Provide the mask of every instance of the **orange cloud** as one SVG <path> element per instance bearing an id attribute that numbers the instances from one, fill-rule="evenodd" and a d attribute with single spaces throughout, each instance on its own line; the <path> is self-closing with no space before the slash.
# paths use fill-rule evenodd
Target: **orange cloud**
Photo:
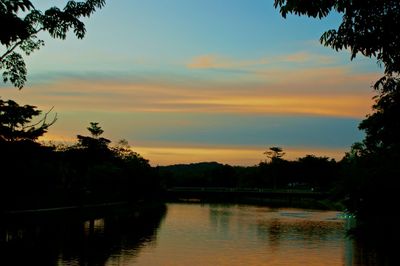
<path id="1" fill-rule="evenodd" d="M 277 92 L 288 95 L 306 94 L 319 95 L 329 95 L 333 96 L 338 95 L 367 95 L 372 97 L 373 93 L 371 86 L 381 75 L 381 73 L 353 73 L 350 67 L 312 67 L 314 68 L 291 69 L 293 70 L 281 69 L 267 69 L 259 70 L 256 72 L 259 78 L 263 79 L 270 87 L 274 87 L 274 93 Z"/>
<path id="2" fill-rule="evenodd" d="M 282 57 L 282 61 L 295 62 L 304 62 L 309 60 L 310 56 L 310 54 L 309 53 L 301 52 L 299 53 L 291 54 Z"/>
<path id="3" fill-rule="evenodd" d="M 1 97 L 15 99 L 22 104 L 26 103 L 37 105 L 43 110 L 49 110 L 53 105 L 60 114 L 64 111 L 73 112 L 118 112 L 122 113 L 137 112 L 174 112 L 272 114 L 311 115 L 350 117 L 362 118 L 370 111 L 372 92 L 369 88 L 371 81 L 375 80 L 378 74 L 354 74 L 346 68 L 338 67 L 330 68 L 312 68 L 297 70 L 260 70 L 250 81 L 239 78 L 225 81 L 190 82 L 190 78 L 182 81 L 173 80 L 137 82 L 133 81 L 95 80 L 59 80 L 53 83 L 27 87 L 20 91 L 13 89 L 4 89 Z"/>
<path id="4" fill-rule="evenodd" d="M 190 68 L 213 68 L 217 66 L 220 66 L 220 64 L 216 64 L 216 57 L 212 55 L 202 55 L 204 56 L 199 56 L 192 59 L 192 63 L 191 61 L 187 66 Z"/>
<path id="5" fill-rule="evenodd" d="M 279 63 L 296 63 L 313 62 L 317 64 L 326 64 L 334 62 L 334 58 L 329 56 L 313 54 L 306 52 L 299 52 L 291 54 L 276 56 L 267 56 L 255 59 L 249 60 L 243 60 L 225 57 L 223 56 L 209 54 L 197 56 L 191 59 L 189 63 L 186 66 L 190 69 L 224 69 L 247 68 L 252 68 L 256 67 L 269 65 L 269 66 L 278 64 Z"/>
<path id="6" fill-rule="evenodd" d="M 224 69 L 235 68 L 248 67 L 268 64 L 268 58 L 262 58 L 254 60 L 235 60 L 230 58 L 222 57 L 214 55 L 202 55 L 193 58 L 187 65 L 188 68 L 193 69 L 205 69 L 212 68 L 216 69 L 220 68 Z"/>
<path id="7" fill-rule="evenodd" d="M 313 61 L 314 63 L 321 64 L 327 64 L 332 63 L 336 60 L 333 57 L 329 56 L 314 54 L 312 54 L 308 52 L 297 52 L 299 53 L 295 53 L 277 57 L 274 62 L 279 62 L 279 61 L 283 62 L 287 62 L 300 63 L 309 62 Z"/>
<path id="8" fill-rule="evenodd" d="M 342 117 L 359 117 L 364 115 L 368 112 L 370 107 L 366 103 L 370 98 L 366 98 L 358 96 L 314 96 L 310 95 L 300 96 L 267 96 L 259 97 L 250 95 L 246 97 L 236 97 L 224 96 L 205 99 L 195 99 L 164 102 L 168 106 L 186 111 L 197 112 L 245 113 L 268 114 L 312 115 L 335 116 Z"/>

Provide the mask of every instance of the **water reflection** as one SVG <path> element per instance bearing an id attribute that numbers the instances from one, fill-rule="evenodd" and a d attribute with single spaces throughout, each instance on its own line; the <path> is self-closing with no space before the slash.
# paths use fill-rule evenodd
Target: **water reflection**
<path id="1" fill-rule="evenodd" d="M 226 236 L 227 237 L 230 233 L 230 228 L 229 228 L 231 216 L 232 216 L 232 212 L 229 210 L 229 206 L 225 205 L 214 205 L 213 207 L 209 209 L 209 219 L 212 226 L 212 228 L 218 231 L 215 231 Z"/>
<path id="2" fill-rule="evenodd" d="M 172 204 L 168 207 L 170 212 L 160 232 L 160 242 L 155 253 L 162 252 L 164 244 L 169 246 L 170 257 L 165 254 L 163 258 L 178 257 L 180 252 L 192 260 L 180 260 L 195 265 L 215 265 L 215 261 L 220 265 L 350 265 L 392 265 L 388 259 L 388 250 L 379 253 L 382 258 L 377 255 L 377 249 L 368 250 L 362 242 L 354 241 L 346 237 L 347 225 L 349 221 L 344 219 L 342 213 L 329 211 L 316 211 L 297 209 L 283 209 L 244 205 L 220 205 Z M 163 261 L 154 258 L 150 259 L 145 256 L 139 260 L 144 265 L 150 264 L 157 265 Z M 166 264 L 175 265 L 170 260 L 166 259 Z"/>
<path id="3" fill-rule="evenodd" d="M 277 209 L 257 206 L 237 205 L 209 205 L 209 226 L 213 233 L 209 237 L 219 242 L 220 246 L 224 246 L 227 251 L 221 250 L 219 259 L 225 263 L 234 265 L 249 264 L 259 265 L 267 262 L 271 265 L 343 265 L 343 258 L 345 231 L 344 220 L 338 218 L 338 212 L 310 211 L 295 209 Z M 197 224 L 197 228 L 204 228 L 203 235 L 208 233 L 205 225 Z M 234 250 L 229 256 L 224 257 L 221 253 Z M 183 209 L 187 206 L 174 206 L 174 207 Z"/>
<path id="4" fill-rule="evenodd" d="M 137 256 L 142 248 L 155 242 L 157 230 L 166 212 L 165 205 L 146 213 L 126 210 L 122 213 L 115 214 L 99 217 L 91 215 L 93 217 L 83 217 L 79 215 L 58 215 L 13 219 L 0 222 L 0 265 L 89 265 L 96 265 L 117 264 L 121 257 L 132 259 Z"/>
<path id="5" fill-rule="evenodd" d="M 134 210 L 100 216 L 93 215 L 84 217 L 73 215 L 63 215 L 56 217 L 37 217 L 33 219 L 21 219 L 0 222 L 0 265 L 65 265 L 69 266 L 92 265 L 257 265 L 343 265 L 351 266 L 397 265 L 390 255 L 395 254 L 394 248 L 389 250 L 379 243 L 367 243 L 363 241 L 354 241 L 346 237 L 347 221 L 337 212 L 271 208 L 259 206 L 238 205 L 168 204 L 168 214 L 165 207 L 146 214 L 140 214 Z"/>

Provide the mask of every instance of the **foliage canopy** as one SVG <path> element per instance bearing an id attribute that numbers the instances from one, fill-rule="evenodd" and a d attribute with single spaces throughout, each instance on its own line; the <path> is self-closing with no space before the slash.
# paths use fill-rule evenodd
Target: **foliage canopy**
<path id="1" fill-rule="evenodd" d="M 320 38 L 321 43 L 336 50 L 351 49 L 351 59 L 355 58 L 358 53 L 368 57 L 376 57 L 379 63 L 383 64 L 385 75 L 375 83 L 374 88 L 378 93 L 373 106 L 374 113 L 369 115 L 358 127 L 366 132 L 366 137 L 362 144 L 357 144 L 356 150 L 362 154 L 380 153 L 384 151 L 388 154 L 399 153 L 400 147 L 399 143 L 400 127 L 399 119 L 400 111 L 400 35 L 400 0 L 354 0 L 350 1 L 340 0 L 318 0 L 314 1 L 302 0 L 275 0 L 274 6 L 279 9 L 284 18 L 290 13 L 312 17 L 325 18 L 332 10 L 342 14 L 342 21 L 338 28 L 326 31 Z"/>
<path id="2" fill-rule="evenodd" d="M 29 0 L 0 0 L 0 25 L 7 25 L 2 27 L 0 34 L 0 43 L 6 50 L 1 50 L 0 57 L 0 69 L 3 73 L 3 78 L 4 82 L 10 81 L 15 87 L 22 88 L 27 80 L 27 69 L 21 52 L 27 56 L 44 45 L 44 41 L 38 38 L 39 32 L 48 32 L 52 38 L 65 39 L 69 30 L 72 30 L 76 37 L 81 39 L 85 36 L 86 30 L 85 26 L 81 19 L 84 17 L 88 17 L 98 9 L 105 5 L 105 0 L 87 0 L 82 2 L 72 1 L 68 1 L 64 8 L 52 7 L 44 11 L 37 10 Z"/>
<path id="3" fill-rule="evenodd" d="M 358 53 L 368 57 L 376 56 L 379 63 L 383 63 L 385 70 L 385 74 L 391 74 L 400 72 L 400 1 L 396 0 L 311 0 L 275 0 L 274 5 L 276 8 L 280 8 L 280 12 L 284 18 L 291 13 L 298 15 L 305 15 L 311 17 L 323 18 L 333 11 L 343 14 L 341 23 L 337 29 L 331 29 L 322 34 L 320 39 L 321 43 L 336 50 L 350 49 L 351 53 L 351 59 L 355 58 Z"/>
<path id="4" fill-rule="evenodd" d="M 313 1 L 303 0 L 275 0 L 275 7 L 279 7 L 283 17 L 290 13 L 321 18 L 326 17 L 332 10 L 343 14 L 341 23 L 338 28 L 326 31 L 320 38 L 321 43 L 336 50 L 347 49 L 351 50 L 351 59 L 355 58 L 358 53 L 368 57 L 376 57 L 378 63 L 384 65 L 384 76 L 375 83 L 374 88 L 378 94 L 374 98 L 373 113 L 367 116 L 358 127 L 366 132 L 366 136 L 362 143 L 355 143 L 342 161 L 345 179 L 343 181 L 344 194 L 346 199 L 345 204 L 348 210 L 356 214 L 358 221 L 357 230 L 363 235 L 362 231 L 367 230 L 368 234 L 377 230 L 376 236 L 383 236 L 392 235 L 397 229 L 397 225 L 392 218 L 388 218 L 397 204 L 397 187 L 393 185 L 400 175 L 398 164 L 400 160 L 400 49 L 400 1 L 396 0 L 317 0 Z"/>
<path id="5" fill-rule="evenodd" d="M 51 125 L 54 124 L 57 118 L 55 115 L 52 121 L 48 122 L 47 120 L 49 112 L 45 113 L 43 117 L 36 122 L 32 122 L 35 116 L 39 116 L 42 112 L 36 109 L 36 106 L 28 105 L 21 106 L 17 103 L 12 100 L 5 101 L 0 98 L 0 140 L 6 141 L 35 140 L 44 134 Z"/>

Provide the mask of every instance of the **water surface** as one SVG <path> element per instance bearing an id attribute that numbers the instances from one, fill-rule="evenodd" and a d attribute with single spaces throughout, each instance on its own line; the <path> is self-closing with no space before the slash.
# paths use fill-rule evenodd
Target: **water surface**
<path id="1" fill-rule="evenodd" d="M 281 209 L 244 205 L 210 205 L 188 204 L 170 204 L 168 208 L 168 213 L 165 220 L 161 225 L 157 237 L 157 245 L 144 249 L 139 257 L 131 261 L 143 265 L 285 265 L 343 265 L 346 260 L 346 251 L 352 248 L 345 245 L 352 245 L 345 238 L 345 222 L 341 217 L 340 213 L 329 211 L 314 211 L 298 209 Z"/>
<path id="2" fill-rule="evenodd" d="M 165 208 L 159 208 L 144 214 L 133 210 L 118 214 L 87 218 L 64 215 L 39 219 L 17 221 L 0 225 L 0 265 L 152 265 L 320 265 L 391 265 L 385 257 L 381 257 L 376 251 L 346 237 L 348 222 L 340 212 L 308 210 L 292 208 L 272 208 L 264 206 L 207 204 L 191 203 L 186 204 L 172 203 Z"/>

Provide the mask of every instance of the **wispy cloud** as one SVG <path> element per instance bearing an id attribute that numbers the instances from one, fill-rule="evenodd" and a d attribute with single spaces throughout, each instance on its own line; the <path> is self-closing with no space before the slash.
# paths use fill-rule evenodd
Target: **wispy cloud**
<path id="1" fill-rule="evenodd" d="M 25 88 L 20 92 L 13 89 L 2 89 L 2 97 L 15 99 L 24 102 L 29 99 L 32 104 L 39 105 L 43 109 L 48 109 L 55 105 L 57 110 L 124 112 L 180 112 L 213 113 L 276 114 L 354 117 L 361 118 L 370 111 L 372 92 L 369 87 L 377 74 L 354 74 L 346 67 L 329 67 L 325 68 L 306 68 L 299 70 L 279 70 L 275 69 L 259 70 L 255 73 L 251 81 L 240 79 L 225 81 L 208 81 L 204 83 L 193 81 L 188 77 L 184 80 L 164 79 L 159 81 L 157 78 L 139 81 L 129 80 L 91 80 L 65 79 L 46 84 L 32 86 Z"/>
<path id="2" fill-rule="evenodd" d="M 274 62 L 288 62 L 297 63 L 312 62 L 315 64 L 321 64 L 321 65 L 334 63 L 336 60 L 334 57 L 325 55 L 315 54 L 307 52 L 299 52 L 291 54 L 290 54 L 277 57 Z"/>
<path id="3" fill-rule="evenodd" d="M 273 56 L 265 56 L 260 58 L 243 60 L 244 59 L 237 59 L 219 55 L 211 54 L 201 55 L 193 57 L 186 65 L 189 69 L 226 69 L 249 68 L 254 68 L 263 66 L 274 65 L 282 63 L 304 63 L 325 64 L 331 64 L 335 62 L 335 58 L 330 56 L 308 53 L 310 52 L 298 52 L 292 54 Z"/>
<path id="4" fill-rule="evenodd" d="M 231 58 L 214 55 L 208 54 L 210 55 L 203 55 L 194 57 L 187 65 L 188 68 L 193 69 L 217 69 L 222 68 L 220 69 L 240 68 L 249 67 L 268 64 L 270 61 L 266 58 L 262 58 L 254 60 L 236 60 Z"/>

